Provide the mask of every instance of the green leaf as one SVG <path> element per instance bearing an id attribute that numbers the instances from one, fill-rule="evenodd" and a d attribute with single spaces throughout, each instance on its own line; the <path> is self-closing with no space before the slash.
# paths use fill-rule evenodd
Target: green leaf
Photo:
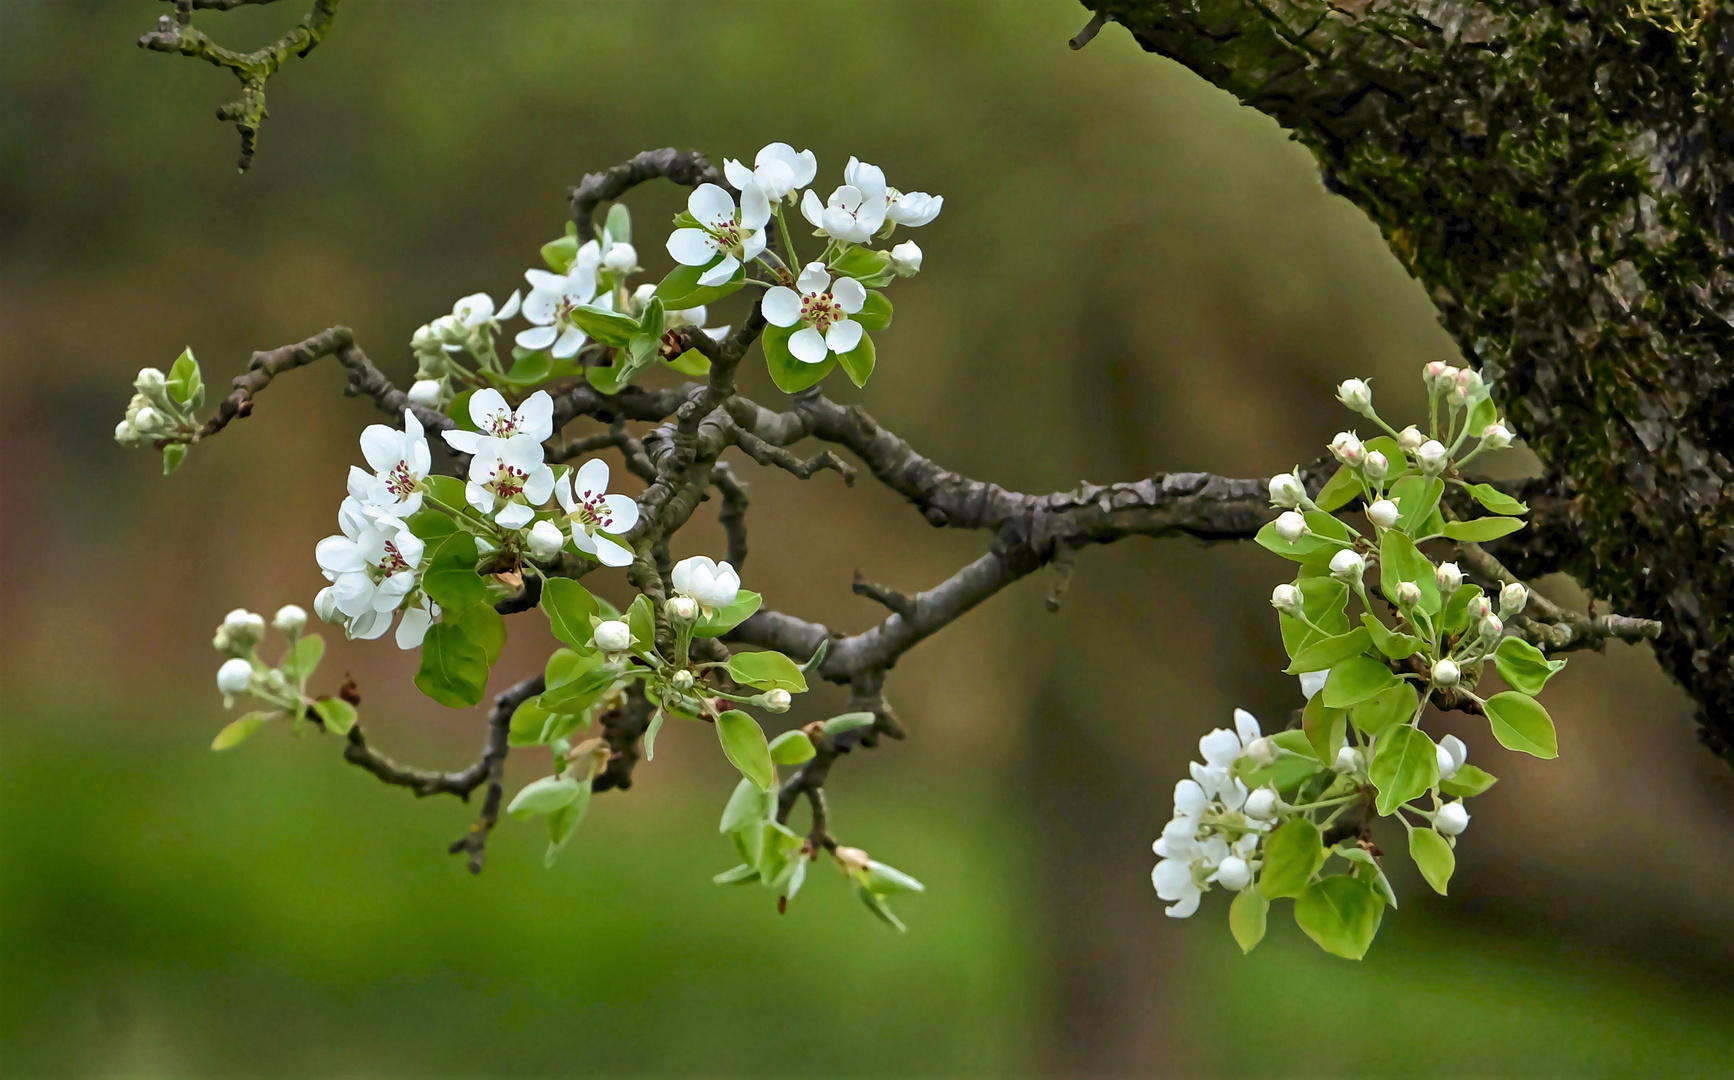
<path id="1" fill-rule="evenodd" d="M 167 390 L 174 400 L 194 410 L 198 409 L 204 402 L 204 385 L 201 370 L 189 346 L 176 359 L 166 377 Z"/>
<path id="2" fill-rule="evenodd" d="M 663 300 L 666 307 L 671 310 L 680 310 L 711 304 L 740 289 L 745 282 L 745 267 L 739 268 L 729 282 L 719 286 L 702 286 L 697 281 L 707 268 L 680 265 L 676 267 L 656 288 L 654 295 Z"/>
<path id="3" fill-rule="evenodd" d="M 775 781 L 775 772 L 765 735 L 759 724 L 748 714 L 739 710 L 730 710 L 721 714 L 716 721 L 717 735 L 726 755 L 739 771 L 761 789 L 768 791 Z"/>
<path id="4" fill-rule="evenodd" d="M 1455 861 L 1453 851 L 1448 842 L 1434 830 L 1426 828 L 1412 829 L 1409 836 L 1409 849 L 1411 857 L 1430 886 L 1440 895 L 1446 895 L 1448 882 L 1454 870 Z"/>
<path id="5" fill-rule="evenodd" d="M 545 689 L 552 690 L 568 685 L 601 666 L 603 662 L 599 654 L 592 652 L 579 653 L 571 649 L 562 648 L 554 651 L 546 662 L 544 675 Z"/>
<path id="6" fill-rule="evenodd" d="M 1490 397 L 1485 397 L 1476 403 L 1471 409 L 1466 427 L 1473 437 L 1479 438 L 1487 426 L 1497 422 L 1497 407 Z"/>
<path id="7" fill-rule="evenodd" d="M 734 681 L 760 690 L 783 689 L 793 693 L 805 692 L 809 687 L 799 665 L 781 653 L 771 651 L 734 653 L 728 661 L 727 670 Z"/>
<path id="8" fill-rule="evenodd" d="M 1272 552 L 1290 560 L 1304 563 L 1325 561 L 1338 550 L 1346 546 L 1345 542 L 1315 532 L 1303 535 L 1292 542 L 1277 534 L 1275 520 L 1265 524 L 1255 536 L 1255 541 L 1261 546 Z"/>
<path id="9" fill-rule="evenodd" d="M 1374 615 L 1364 612 L 1361 616 L 1362 623 L 1371 635 L 1373 646 L 1383 655 L 1391 659 L 1403 659 L 1413 655 L 1423 646 L 1422 640 L 1412 635 L 1393 631 Z"/>
<path id="10" fill-rule="evenodd" d="M 327 730 L 336 735 L 345 735 L 354 726 L 357 716 L 356 708 L 348 702 L 336 697 L 328 697 L 315 701 L 312 705 L 312 709 L 320 718 Z"/>
<path id="11" fill-rule="evenodd" d="M 1365 863 L 1354 868 L 1353 872 L 1356 877 L 1371 888 L 1377 897 L 1394 910 L 1398 907 L 1394 890 L 1384 872 L 1369 855 Z"/>
<path id="12" fill-rule="evenodd" d="M 1493 513 L 1503 515 L 1517 515 L 1527 513 L 1529 508 L 1525 503 L 1512 497 L 1489 484 L 1466 484 L 1466 491 L 1485 508 Z"/>
<path id="13" fill-rule="evenodd" d="M 1539 695 L 1550 677 L 1565 666 L 1566 660 L 1550 660 L 1537 648 L 1521 638 L 1505 637 L 1500 643 L 1494 655 L 1495 666 L 1501 677 L 1512 689 L 1531 696 Z"/>
<path id="14" fill-rule="evenodd" d="M 1345 958 L 1359 960 L 1364 956 L 1379 928 L 1384 904 L 1367 884 L 1352 876 L 1333 876 L 1314 883 L 1296 900 L 1295 919 L 1300 928 L 1325 951 Z"/>
<path id="15" fill-rule="evenodd" d="M 530 353 L 515 361 L 504 377 L 507 382 L 520 387 L 534 386 L 551 378 L 553 374 L 553 361 L 545 351 L 538 350 Z"/>
<path id="16" fill-rule="evenodd" d="M 1442 479 L 1411 475 L 1396 482 L 1390 489 L 1390 496 L 1397 501 L 1399 512 L 1398 529 L 1412 537 L 1423 535 L 1419 529 L 1431 516 L 1439 504 L 1445 486 Z"/>
<path id="17" fill-rule="evenodd" d="M 693 632 L 695 637 L 712 638 L 724 635 L 756 612 L 762 603 L 762 597 L 758 593 L 743 589 L 739 591 L 735 602 L 725 608 L 714 610 L 711 615 L 703 616 L 695 623 Z"/>
<path id="18" fill-rule="evenodd" d="M 544 583 L 539 604 L 548 618 L 553 635 L 563 643 L 575 649 L 589 651 L 594 636 L 591 618 L 599 612 L 594 597 L 577 581 L 566 578 L 550 578 Z"/>
<path id="19" fill-rule="evenodd" d="M 695 377 L 701 377 L 707 375 L 711 366 L 709 359 L 697 349 L 689 348 L 672 360 L 664 360 L 668 365 L 675 370 L 687 375 Z"/>
<path id="20" fill-rule="evenodd" d="M 645 336 L 655 341 L 661 338 L 666 329 L 667 315 L 663 301 L 653 295 L 649 301 L 637 325 L 639 335 Z"/>
<path id="21" fill-rule="evenodd" d="M 879 291 L 869 289 L 862 310 L 851 316 L 852 320 L 862 325 L 863 329 L 871 334 L 886 330 L 892 321 L 893 308 L 888 299 Z"/>
<path id="22" fill-rule="evenodd" d="M 765 820 L 760 825 L 762 836 L 758 866 L 762 883 L 769 885 L 779 884 L 791 867 L 790 862 L 803 844 L 802 838 L 791 829 L 773 820 Z"/>
<path id="23" fill-rule="evenodd" d="M 564 275 L 568 273 L 575 259 L 578 246 L 576 234 L 569 234 L 542 245 L 540 252 L 546 264 L 554 273 Z"/>
<path id="24" fill-rule="evenodd" d="M 1427 615 L 1439 613 L 1442 603 L 1436 581 L 1436 567 L 1415 545 L 1409 537 L 1395 530 L 1387 530 L 1381 539 L 1380 552 L 1380 573 L 1381 589 L 1385 596 L 1393 605 L 1397 605 L 1397 586 L 1406 580 L 1417 585 L 1421 594 L 1419 609 Z"/>
<path id="25" fill-rule="evenodd" d="M 1435 785 L 1438 779 L 1437 748 L 1426 734 L 1407 724 L 1399 724 L 1382 732 L 1374 744 L 1374 753 L 1368 768 L 1368 776 L 1378 791 L 1376 809 L 1380 815 L 1387 816 L 1395 812 L 1399 806 L 1425 793 Z"/>
<path id="26" fill-rule="evenodd" d="M 925 892 L 925 887 L 921 882 L 889 865 L 876 861 L 869 861 L 866 873 L 866 883 L 868 888 L 881 896 L 907 892 Z"/>
<path id="27" fill-rule="evenodd" d="M 863 883 L 859 881 L 852 881 L 855 894 L 880 919 L 901 932 L 906 931 L 906 927 L 884 902 L 883 898 L 876 894 Z"/>
<path id="28" fill-rule="evenodd" d="M 476 391 L 472 389 L 459 393 L 445 407 L 445 414 L 452 419 L 461 430 L 478 431 L 468 406 Z M 434 481 L 442 481 L 448 485 L 455 484 L 457 497 L 455 501 L 440 496 L 442 501 L 453 508 L 462 508 L 465 504 L 464 493 L 464 482 L 453 477 L 439 476 L 424 477 L 424 482 L 434 487 Z"/>
<path id="29" fill-rule="evenodd" d="M 838 356 L 838 360 L 845 373 L 858 388 L 864 387 L 874 369 L 876 360 L 876 350 L 872 337 L 864 333 L 858 345 L 854 350 Z"/>
<path id="30" fill-rule="evenodd" d="M 1387 490 L 1411 471 L 1409 456 L 1395 439 L 1389 436 L 1378 436 L 1365 441 L 1365 447 L 1368 452 L 1377 451 L 1385 455 L 1389 464 L 1389 470 L 1384 480 Z"/>
<path id="31" fill-rule="evenodd" d="M 420 666 L 415 677 L 416 686 L 438 703 L 454 708 L 467 708 L 478 704 L 484 696 L 489 666 L 484 649 L 469 638 L 458 625 L 442 622 L 429 628 L 422 645 Z"/>
<path id="32" fill-rule="evenodd" d="M 543 744 L 546 740 L 544 733 L 552 714 L 543 708 L 537 698 L 531 698 L 519 704 L 511 716 L 508 733 L 508 746 L 517 747 Z"/>
<path id="33" fill-rule="evenodd" d="M 874 250 L 859 246 L 853 246 L 830 262 L 830 269 L 838 274 L 859 279 L 876 278 L 889 267 L 890 256 L 888 252 Z"/>
<path id="34" fill-rule="evenodd" d="M 576 830 L 586 813 L 592 792 L 591 781 L 580 781 L 577 797 L 571 802 L 553 811 L 548 817 L 549 842 L 544 855 L 544 868 L 552 867 L 560 851 Z"/>
<path id="35" fill-rule="evenodd" d="M 1363 654 L 1372 644 L 1372 635 L 1369 629 L 1362 627 L 1338 636 L 1318 639 L 1298 652 L 1284 672 L 1291 675 L 1329 669 L 1340 661 Z"/>
<path id="36" fill-rule="evenodd" d="M 660 338 L 641 333 L 633 336 L 624 348 L 616 354 L 613 377 L 619 384 L 627 383 L 651 367 L 660 356 Z"/>
<path id="37" fill-rule="evenodd" d="M 1259 876 L 1258 889 L 1268 900 L 1299 895 L 1327 858 L 1317 826 L 1303 818 L 1293 818 L 1272 832 L 1266 842 L 1264 862 Z"/>
<path id="38" fill-rule="evenodd" d="M 1315 694 L 1306 704 L 1303 710 L 1302 729 L 1315 755 L 1323 762 L 1333 762 L 1345 741 L 1348 713 L 1346 709 L 1325 707 L 1322 694 Z"/>
<path id="39" fill-rule="evenodd" d="M 1327 512 L 1336 510 L 1363 496 L 1364 492 L 1360 481 L 1354 471 L 1341 465 L 1321 489 L 1314 501 L 1322 510 Z"/>
<path id="40" fill-rule="evenodd" d="M 1477 542 L 1491 541 L 1523 529 L 1525 523 L 1522 519 L 1510 517 L 1484 517 L 1468 521 L 1447 522 L 1442 531 L 1447 538 L 1460 541 Z"/>
<path id="41" fill-rule="evenodd" d="M 323 655 L 325 646 L 322 637 L 317 634 L 309 633 L 301 636 L 283 658 L 280 666 L 285 676 L 293 680 L 304 680 L 313 674 Z"/>
<path id="42" fill-rule="evenodd" d="M 1262 940 L 1267 930 L 1267 919 L 1270 903 L 1257 886 L 1248 886 L 1239 892 L 1232 903 L 1229 914 L 1229 926 L 1236 941 L 1245 953 L 1250 953 Z"/>
<path id="43" fill-rule="evenodd" d="M 1468 604 L 1475 598 L 1484 594 L 1480 586 L 1469 584 L 1461 587 L 1452 593 L 1442 612 L 1439 623 L 1441 629 L 1450 634 L 1460 634 L 1467 629 L 1469 620 L 1468 613 Z"/>
<path id="44" fill-rule="evenodd" d="M 777 765 L 797 765 L 816 757 L 816 750 L 807 734 L 799 729 L 786 731 L 770 742 L 769 747 L 771 758 Z"/>
<path id="45" fill-rule="evenodd" d="M 1497 778 L 1476 766 L 1464 764 L 1451 779 L 1440 780 L 1440 788 L 1442 793 L 1460 798 L 1471 797 L 1483 793 L 1497 782 Z"/>
<path id="46" fill-rule="evenodd" d="M 631 632 L 635 649 L 648 654 L 654 650 L 655 640 L 655 627 L 654 610 L 649 598 L 641 594 L 633 600 L 625 614 L 625 619 Z"/>
<path id="47" fill-rule="evenodd" d="M 796 358 L 789 349 L 789 340 L 800 326 L 787 327 L 767 326 L 761 340 L 769 372 L 774 383 L 784 393 L 792 394 L 810 388 L 824 379 L 837 364 L 836 354 L 828 354 L 822 362 L 811 364 L 805 363 Z"/>
<path id="48" fill-rule="evenodd" d="M 1486 710 L 1494 736 L 1504 747 L 1545 759 L 1557 758 L 1558 752 L 1555 728 L 1547 711 L 1530 696 L 1514 691 L 1507 691 L 1495 695 L 1486 701 Z"/>
<path id="49" fill-rule="evenodd" d="M 744 778 L 738 782 L 726 806 L 719 823 L 719 832 L 725 834 L 770 817 L 773 813 L 776 795 L 760 788 L 752 781 Z"/>
<path id="50" fill-rule="evenodd" d="M 451 517 L 443 511 L 429 507 L 418 511 L 407 519 L 406 523 L 412 534 L 430 544 L 443 539 L 456 531 L 458 527 Z"/>
<path id="51" fill-rule="evenodd" d="M 613 366 L 593 366 L 584 369 L 585 379 L 598 391 L 609 396 L 617 395 L 625 384 L 619 377 L 618 371 Z"/>
<path id="52" fill-rule="evenodd" d="M 580 783 L 575 779 L 550 776 L 533 781 L 520 790 L 508 806 L 507 813 L 522 820 L 532 816 L 548 814 L 569 804 L 579 797 Z"/>
<path id="53" fill-rule="evenodd" d="M 835 737 L 851 730 L 872 726 L 876 718 L 873 712 L 850 712 L 827 719 L 820 726 L 827 736 Z"/>
<path id="54" fill-rule="evenodd" d="M 1325 636 L 1338 636 L 1347 632 L 1349 625 L 1346 609 L 1349 588 L 1340 581 L 1327 577 L 1303 577 L 1295 583 L 1302 595 L 1302 609 L 1307 618 L 1323 630 L 1325 635 L 1315 631 L 1304 622 L 1286 615 L 1280 615 L 1279 620 L 1285 649 L 1291 657 L 1297 652 Z"/>
<path id="55" fill-rule="evenodd" d="M 610 691 L 622 675 L 618 668 L 601 662 L 599 657 L 587 657 L 578 675 L 569 681 L 546 689 L 539 697 L 541 707 L 552 713 L 563 714 L 579 714 L 595 705 Z"/>
<path id="56" fill-rule="evenodd" d="M 458 612 L 483 602 L 487 595 L 486 583 L 476 571 L 479 554 L 474 536 L 466 532 L 454 531 L 436 546 L 422 581 L 424 592 L 446 612 Z"/>
<path id="57" fill-rule="evenodd" d="M 626 204 L 617 202 L 612 204 L 606 216 L 604 228 L 608 238 L 615 243 L 631 243 L 632 228 L 630 211 Z"/>
<path id="58" fill-rule="evenodd" d="M 1415 715 L 1419 700 L 1417 692 L 1408 681 L 1399 682 L 1353 708 L 1350 714 L 1350 719 L 1357 729 L 1369 735 L 1375 735 L 1394 725 L 1406 723 Z"/>
<path id="59" fill-rule="evenodd" d="M 210 748 L 215 751 L 223 751 L 237 746 L 251 738 L 275 714 L 264 711 L 256 711 L 247 714 L 227 724 L 214 738 Z"/>
<path id="60" fill-rule="evenodd" d="M 617 348 L 625 347 L 639 330 L 638 322 L 628 317 L 603 308 L 587 305 L 578 305 L 571 310 L 569 318 L 576 326 L 601 344 Z"/>
<path id="61" fill-rule="evenodd" d="M 504 619 L 491 605 L 480 604 L 459 612 L 455 618 L 448 613 L 442 613 L 442 620 L 456 623 L 471 641 L 483 649 L 489 668 L 497 662 L 505 641 Z"/>
<path id="62" fill-rule="evenodd" d="M 653 716 L 643 736 L 643 744 L 646 761 L 653 761 L 656 741 L 658 735 L 665 722 L 666 714 L 664 710 L 658 710 Z"/>
<path id="63" fill-rule="evenodd" d="M 188 449 L 187 444 L 178 442 L 166 445 L 162 452 L 163 475 L 170 475 L 178 468 L 186 456 Z"/>
<path id="64" fill-rule="evenodd" d="M 1368 700 L 1389 688 L 1397 680 L 1385 663 L 1368 657 L 1351 657 L 1333 666 L 1319 695 L 1325 705 L 1335 709 L 1348 708 Z"/>
<path id="65" fill-rule="evenodd" d="M 713 883 L 720 885 L 735 884 L 744 884 L 759 881 L 759 872 L 755 866 L 743 863 L 729 870 L 713 876 Z"/>

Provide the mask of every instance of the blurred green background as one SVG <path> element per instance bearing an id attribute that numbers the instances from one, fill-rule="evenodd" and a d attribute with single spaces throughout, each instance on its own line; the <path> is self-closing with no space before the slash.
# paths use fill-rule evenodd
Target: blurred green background
<path id="1" fill-rule="evenodd" d="M 271 115 L 252 174 L 235 175 L 235 133 L 210 116 L 236 89 L 227 73 L 133 46 L 165 6 L 145 0 L 0 2 L 0 423 L 4 614 L 0 709 L 0 1071 L 17 1076 L 1734 1075 L 1734 774 L 1694 744 L 1688 702 L 1639 647 L 1578 656 L 1550 699 L 1563 750 L 1552 764 L 1503 753 L 1482 730 L 1443 719 L 1504 782 L 1478 801 L 1449 898 L 1434 897 L 1406 866 L 1394 875 L 1403 902 L 1362 964 L 1322 955 L 1277 911 L 1270 940 L 1244 959 L 1229 937 L 1220 896 L 1187 923 L 1167 920 L 1149 884 L 1150 850 L 1198 736 L 1244 704 L 1275 726 L 1299 702 L 1265 598 L 1286 567 L 1254 547 L 1135 542 L 1084 554 L 1064 610 L 1046 614 L 1038 581 L 1001 595 L 906 658 L 888 684 L 911 736 L 842 761 L 833 774 L 834 830 L 929 883 L 899 905 L 911 932 L 896 936 L 821 873 L 782 918 L 765 890 L 709 884 L 734 858 L 714 827 L 733 775 L 701 731 L 671 728 L 632 792 L 600 798 L 562 864 L 544 872 L 535 829 L 506 823 L 476 880 L 442 849 L 474 809 L 389 789 L 341 761 L 334 740 L 273 732 L 228 755 L 205 748 L 223 720 L 208 635 L 229 607 L 309 603 L 358 430 L 376 419 L 326 363 L 291 375 L 173 477 L 110 441 L 135 371 L 192 346 L 219 387 L 249 355 L 344 322 L 388 373 L 408 377 L 410 332 L 469 291 L 509 292 L 562 225 L 566 186 L 641 149 L 673 144 L 744 158 L 775 138 L 818 151 L 824 191 L 852 153 L 884 166 L 894 184 L 946 195 L 945 215 L 919 233 L 927 269 L 894 289 L 899 313 L 868 391 L 831 384 L 948 466 L 1031 492 L 1188 469 L 1257 476 L 1310 459 L 1343 421 L 1327 389 L 1347 375 L 1373 376 L 1382 400 L 1419 404 L 1418 365 L 1452 354 L 1420 289 L 1273 124 L 1110 29 L 1078 55 L 1064 45 L 1088 15 L 1069 0 L 814 2 L 349 0 L 328 42 L 270 83 Z M 859 631 L 882 614 L 847 588 L 853 570 L 911 590 L 931 585 L 980 552 L 984 538 L 933 531 L 885 491 L 767 473 L 742 460 L 754 497 L 745 580 L 778 607 Z M 483 717 L 433 706 L 410 687 L 411 661 L 385 642 L 332 644 L 322 676 L 356 675 L 375 742 L 405 759 L 450 768 L 474 756 Z M 303 3 L 199 18 L 222 42 L 253 47 L 301 16 Z M 551 642 L 534 613 L 514 620 L 498 683 L 538 668 Z M 658 276 L 672 189 L 634 194 L 645 263 Z M 708 510 L 676 554 L 721 550 Z M 508 766 L 514 786 L 546 769 L 540 753 L 518 752 Z M 826 690 L 789 717 L 797 724 L 841 703 Z M 746 391 L 775 400 L 760 369 Z"/>

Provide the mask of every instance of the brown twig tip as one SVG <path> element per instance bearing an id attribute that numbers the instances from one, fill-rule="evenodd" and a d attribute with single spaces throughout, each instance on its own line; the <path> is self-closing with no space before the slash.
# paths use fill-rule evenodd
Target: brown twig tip
<path id="1" fill-rule="evenodd" d="M 865 578 L 858 569 L 854 575 L 852 590 L 854 594 L 874 600 L 891 611 L 907 619 L 913 619 L 917 614 L 917 601 L 903 593 Z"/>
<path id="2" fill-rule="evenodd" d="M 1080 50 L 1090 43 L 1097 35 L 1107 22 L 1109 16 L 1104 12 L 1098 11 L 1084 28 L 1069 40 L 1069 47 L 1074 51 Z"/>

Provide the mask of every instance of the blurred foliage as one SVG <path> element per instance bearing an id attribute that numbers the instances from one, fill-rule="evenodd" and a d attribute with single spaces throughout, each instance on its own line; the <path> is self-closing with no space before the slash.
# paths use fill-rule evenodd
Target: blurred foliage
<path id="1" fill-rule="evenodd" d="M 889 684 L 912 739 L 839 762 L 832 799 L 837 832 L 925 880 L 900 937 L 863 918 L 841 883 L 819 874 L 782 919 L 762 889 L 716 889 L 707 878 L 735 861 L 713 824 L 733 782 L 707 746 L 666 734 L 635 790 L 601 798 L 559 868 L 542 871 L 536 830 L 504 825 L 477 880 L 441 851 L 474 808 L 407 797 L 342 764 L 332 740 L 263 737 L 221 758 L 205 750 L 221 721 L 208 633 L 229 607 L 307 603 L 365 410 L 328 369 L 300 372 L 171 478 L 109 441 L 135 369 L 195 346 L 214 388 L 262 349 L 344 322 L 389 373 L 409 375 L 409 333 L 468 291 L 509 292 L 562 221 L 567 185 L 644 147 L 675 144 L 738 157 L 777 137 L 817 150 L 826 184 L 853 152 L 948 200 L 862 402 L 938 461 L 1028 491 L 1190 468 L 1253 476 L 1311 458 L 1342 422 L 1325 388 L 1347 374 L 1372 375 L 1383 401 L 1419 403 L 1418 364 L 1450 353 L 1424 296 L 1354 209 L 1322 192 L 1311 162 L 1267 121 L 1110 31 L 1079 55 L 1064 46 L 1086 16 L 1068 1 L 350 3 L 321 50 L 275 77 L 260 158 L 244 179 L 232 171 L 233 131 L 209 118 L 228 76 L 134 48 L 160 6 L 140 0 L 14 0 L 3 5 L 0 122 L 0 452 L 6 455 L 0 735 L 0 1070 L 15 1075 L 983 1074 L 1093 1071 L 1247 1074 L 1714 1073 L 1729 1061 L 1734 871 L 1726 862 L 1734 783 L 1692 743 L 1683 702 L 1638 648 L 1574 661 L 1552 773 L 1512 761 L 1476 816 L 1477 846 L 1444 900 L 1398 880 L 1404 903 L 1362 965 L 1324 958 L 1289 925 L 1246 960 L 1219 927 L 1165 921 L 1147 877 L 1169 790 L 1199 735 L 1242 703 L 1271 722 L 1296 702 L 1264 598 L 1285 570 L 1262 551 L 1169 543 L 1084 553 L 1065 611 L 1047 616 L 1035 581 L 912 653 Z M 887 493 L 743 470 L 755 486 L 746 582 L 785 608 L 855 631 L 881 613 L 847 591 L 849 572 L 923 588 L 979 552 L 981 539 L 930 530 Z M 360 679 L 371 734 L 394 755 L 430 765 L 465 761 L 480 743 L 480 715 L 432 708 L 408 685 L 413 666 L 388 645 L 334 644 L 325 672 Z M 283 4 L 220 16 L 237 47 L 271 39 L 303 12 Z M 498 681 L 538 667 L 550 641 L 531 615 L 514 620 Z M 680 200 L 659 188 L 634 202 L 646 230 Z M 1305 988 L 1306 1009 L 1269 1011 L 1272 988 Z M 1495 761 L 1492 741 L 1465 730 L 1474 761 Z M 1610 810 L 1603 794 L 1617 777 L 1633 810 Z M 542 763 L 516 756 L 509 778 L 520 784 Z"/>

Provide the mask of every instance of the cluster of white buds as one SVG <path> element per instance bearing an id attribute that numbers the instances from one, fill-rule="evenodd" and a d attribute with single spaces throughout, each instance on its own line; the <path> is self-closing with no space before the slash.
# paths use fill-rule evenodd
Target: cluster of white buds
<path id="1" fill-rule="evenodd" d="M 1249 885 L 1261 862 L 1256 855 L 1280 803 L 1269 789 L 1250 792 L 1234 771 L 1235 762 L 1243 756 L 1269 757 L 1273 752 L 1251 713 L 1236 709 L 1234 729 L 1218 728 L 1205 735 L 1198 743 L 1204 762 L 1190 764 L 1191 778 L 1179 782 L 1175 787 L 1174 814 L 1152 847 L 1159 860 L 1152 872 L 1152 882 L 1160 898 L 1171 903 L 1165 913 L 1174 918 L 1187 918 L 1197 910 L 1203 892 L 1214 884 L 1235 893 Z"/>
<path id="2" fill-rule="evenodd" d="M 1364 464 L 1366 453 L 1364 445 L 1355 432 L 1346 431 L 1337 433 L 1328 447 L 1338 461 L 1352 468 L 1357 468 Z"/>
<path id="3" fill-rule="evenodd" d="M 185 442 L 191 440 L 198 429 L 193 413 L 203 402 L 203 389 L 201 383 L 186 402 L 178 401 L 170 389 L 168 377 L 158 368 L 146 367 L 139 371 L 134 383 L 135 393 L 129 402 L 124 418 L 115 428 L 114 437 L 119 444 L 130 448 L 151 445 L 160 440 Z"/>
<path id="4" fill-rule="evenodd" d="M 214 647 L 220 651 L 239 657 L 250 655 L 264 638 L 266 623 L 262 616 L 238 607 L 227 614 L 216 632 L 213 641 Z"/>

